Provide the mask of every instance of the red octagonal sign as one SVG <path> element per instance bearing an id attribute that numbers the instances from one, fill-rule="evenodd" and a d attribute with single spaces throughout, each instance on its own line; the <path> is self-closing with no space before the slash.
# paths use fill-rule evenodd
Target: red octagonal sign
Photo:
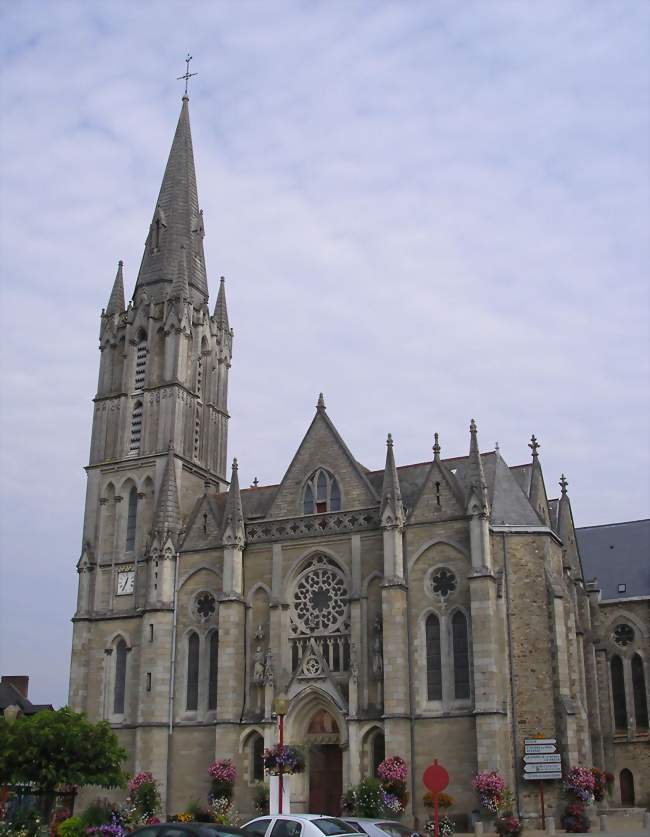
<path id="1" fill-rule="evenodd" d="M 438 763 L 436 758 L 433 763 L 424 771 L 423 778 L 423 782 L 427 789 L 434 794 L 442 792 L 449 785 L 449 775 L 446 769 Z"/>

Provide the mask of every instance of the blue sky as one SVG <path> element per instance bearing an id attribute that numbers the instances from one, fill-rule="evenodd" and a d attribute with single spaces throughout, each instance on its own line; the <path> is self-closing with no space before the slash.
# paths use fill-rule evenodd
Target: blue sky
<path id="1" fill-rule="evenodd" d="M 324 391 L 330 415 L 357 458 L 371 469 L 383 465 L 386 432 L 394 434 L 398 464 L 428 460 L 436 430 L 446 456 L 466 453 L 470 417 L 476 417 L 482 450 L 499 446 L 510 465 L 528 461 L 530 433 L 538 436 L 549 495 L 565 471 L 578 526 L 648 517 L 649 480 L 648 337 L 649 108 L 648 3 L 631 0 L 544 2 L 261 2 L 36 3 L 0 4 L 2 43 L 0 167 L 1 351 L 0 670 L 31 675 L 34 701 L 66 701 L 71 628 L 94 389 L 97 377 L 99 312 L 107 301 L 118 258 L 124 259 L 127 293 L 132 289 L 180 106 L 185 53 L 194 54 L 190 107 L 211 294 L 224 273 L 236 346 L 230 383 L 230 455 L 239 457 L 241 481 L 278 482 L 312 416 L 318 392 Z"/>

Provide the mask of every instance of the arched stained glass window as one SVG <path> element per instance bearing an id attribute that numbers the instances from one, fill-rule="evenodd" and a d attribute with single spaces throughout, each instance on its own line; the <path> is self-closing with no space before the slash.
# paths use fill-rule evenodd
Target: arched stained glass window
<path id="1" fill-rule="evenodd" d="M 649 725 L 648 720 L 648 708 L 643 661 L 639 654 L 634 654 L 631 661 L 632 686 L 633 690 L 636 724 L 636 728 L 647 729 Z"/>
<path id="2" fill-rule="evenodd" d="M 124 639 L 120 639 L 117 644 L 115 651 L 115 672 L 114 693 L 113 710 L 114 714 L 124 714 L 125 708 L 126 667 L 127 659 L 127 646 Z"/>
<path id="3" fill-rule="evenodd" d="M 426 621 L 426 653 L 427 675 L 427 696 L 429 701 L 442 699 L 442 682 L 441 659 L 440 628 L 440 623 L 438 617 L 434 614 L 430 614 Z"/>
<path id="4" fill-rule="evenodd" d="M 126 551 L 134 551 L 135 547 L 137 520 L 137 506 L 138 500 L 136 487 L 134 485 L 129 491 L 126 536 Z"/>
<path id="5" fill-rule="evenodd" d="M 468 640 L 467 621 L 465 615 L 458 610 L 454 615 L 452 621 L 452 631 L 454 674 L 454 695 L 456 699 L 466 699 L 470 697 L 470 681 Z"/>
<path id="6" fill-rule="evenodd" d="M 614 655 L 611 660 L 611 680 L 615 727 L 618 731 L 627 729 L 627 712 L 623 664 L 621 659 L 618 655 Z"/>
<path id="7" fill-rule="evenodd" d="M 209 658 L 209 677 L 208 700 L 208 709 L 213 710 L 217 708 L 218 671 L 219 636 L 217 631 L 210 633 Z"/>
<path id="8" fill-rule="evenodd" d="M 251 771 L 253 781 L 264 781 L 264 765 L 263 760 L 264 744 L 264 740 L 262 736 L 258 734 L 254 734 L 251 746 Z"/>
<path id="9" fill-rule="evenodd" d="M 341 511 L 341 496 L 340 487 L 336 478 L 330 473 L 320 468 L 306 481 L 303 497 L 303 513 L 308 514 Z"/>
<path id="10" fill-rule="evenodd" d="M 189 636 L 187 650 L 187 681 L 186 710 L 198 710 L 199 663 L 199 654 L 200 646 L 198 634 L 192 632 Z"/>
<path id="11" fill-rule="evenodd" d="M 314 497 L 312 488 L 310 484 L 308 484 L 305 489 L 304 502 L 304 514 L 314 514 Z"/>

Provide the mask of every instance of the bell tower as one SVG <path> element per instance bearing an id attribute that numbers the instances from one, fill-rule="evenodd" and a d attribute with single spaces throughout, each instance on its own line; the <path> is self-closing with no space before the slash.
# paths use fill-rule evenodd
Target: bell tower
<path id="1" fill-rule="evenodd" d="M 131 300 L 126 303 L 124 265 L 119 263 L 106 308 L 101 312 L 99 337 L 100 363 L 94 406 L 81 557 L 78 564 L 79 582 L 69 703 L 92 716 L 112 717 L 105 703 L 89 695 L 89 673 L 84 664 L 84 646 L 102 644 L 109 654 L 109 622 L 121 614 L 129 618 L 146 614 L 149 608 L 169 607 L 173 591 L 173 568 L 180 533 L 197 498 L 203 495 L 207 483 L 220 492 L 227 489 L 226 468 L 228 420 L 227 401 L 233 334 L 229 326 L 224 279 L 220 281 L 215 307 L 211 313 L 203 243 L 205 232 L 203 213 L 199 206 L 189 115 L 189 98 L 184 94 L 180 116 L 146 238 L 145 247 Z M 171 560 L 161 565 L 163 554 Z"/>

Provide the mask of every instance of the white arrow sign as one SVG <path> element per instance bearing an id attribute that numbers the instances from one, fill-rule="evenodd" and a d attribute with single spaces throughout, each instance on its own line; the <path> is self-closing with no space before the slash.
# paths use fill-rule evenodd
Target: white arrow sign
<path id="1" fill-rule="evenodd" d="M 556 763 L 545 763 L 539 764 L 525 764 L 525 772 L 529 773 L 552 772 L 557 772 L 561 770 L 560 766 Z"/>
<path id="2" fill-rule="evenodd" d="M 525 754 L 544 753 L 554 753 L 556 749 L 555 745 L 525 745 Z"/>
<path id="3" fill-rule="evenodd" d="M 532 739 L 528 738 L 523 740 L 525 745 L 546 744 L 551 744 L 555 745 L 558 741 L 554 738 L 538 739 Z"/>
<path id="4" fill-rule="evenodd" d="M 541 763 L 560 762 L 561 760 L 561 755 L 556 753 L 555 754 L 551 753 L 552 754 L 542 754 L 534 755 L 526 754 L 524 757 L 524 762 L 527 764 Z"/>
<path id="5" fill-rule="evenodd" d="M 562 779 L 562 772 L 556 773 L 527 773 L 523 775 L 524 780 L 533 780 L 537 781 L 546 780 Z"/>

